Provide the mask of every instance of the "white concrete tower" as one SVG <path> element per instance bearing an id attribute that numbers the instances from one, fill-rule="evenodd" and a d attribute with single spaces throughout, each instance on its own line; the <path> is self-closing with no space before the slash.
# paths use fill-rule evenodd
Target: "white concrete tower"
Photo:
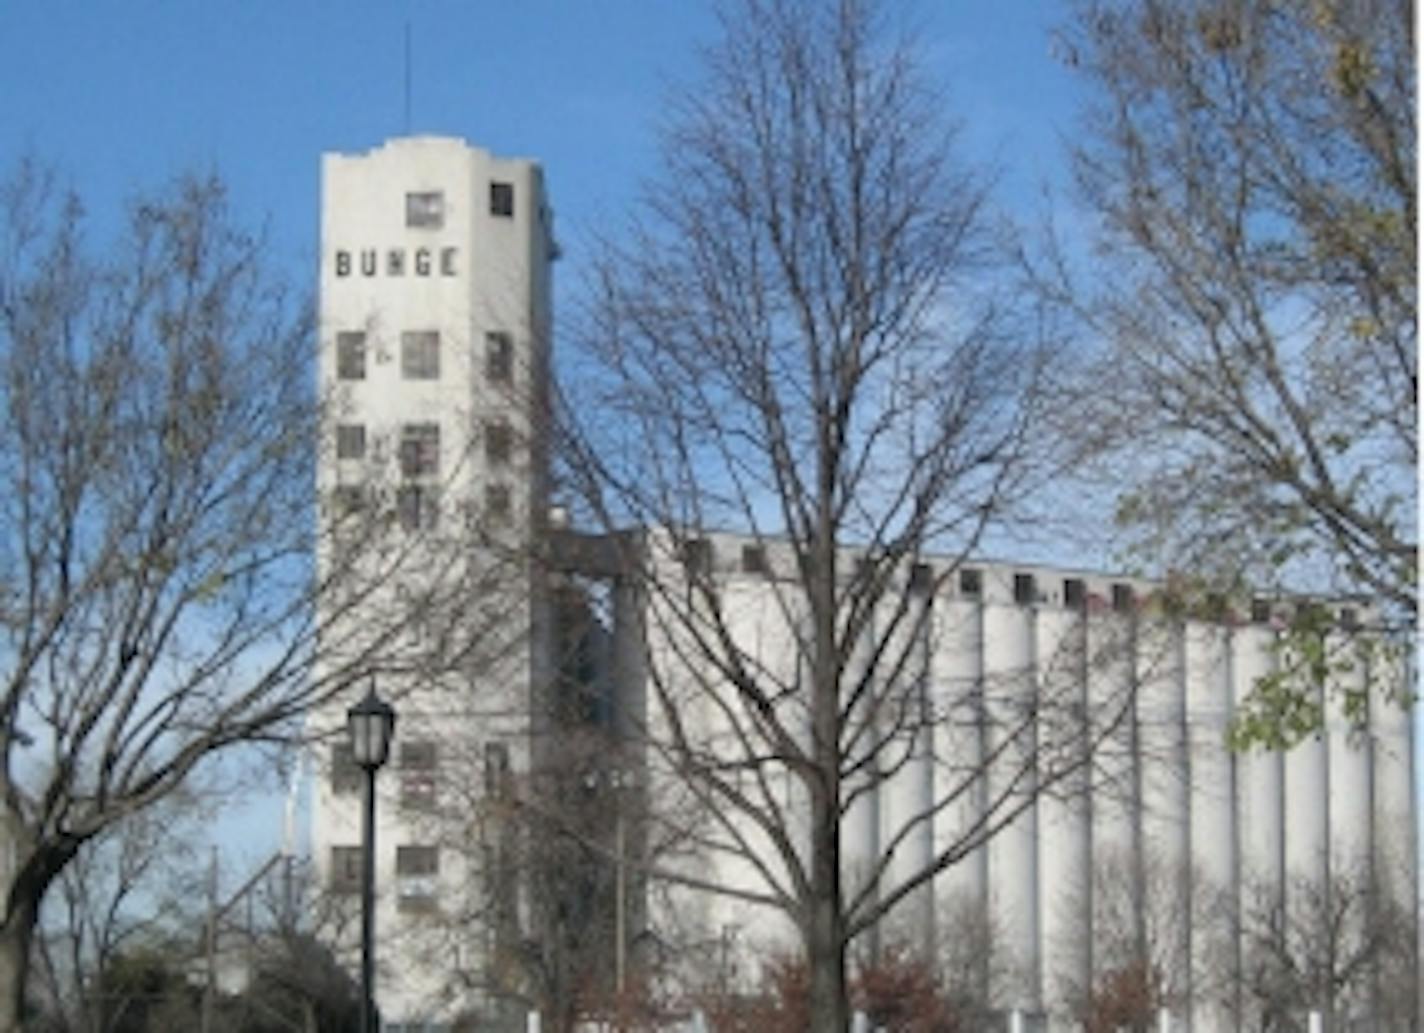
<path id="1" fill-rule="evenodd" d="M 318 879 L 335 913 L 358 908 L 361 782 L 340 734 L 346 708 L 365 691 L 367 672 L 400 713 L 390 762 L 377 778 L 377 1005 L 388 1024 L 445 1023 L 464 1010 L 493 1008 L 488 989 L 475 998 L 458 987 L 490 986 L 502 942 L 528 920 L 515 875 L 515 849 L 497 801 L 529 766 L 541 685 L 547 685 L 544 596 L 528 558 L 547 510 L 545 434 L 549 367 L 551 229 L 540 169 L 530 161 L 501 159 L 450 137 L 395 139 L 365 154 L 328 154 L 323 158 L 319 384 L 329 417 L 316 471 L 323 512 L 318 576 L 350 580 L 322 603 L 324 671 L 348 666 L 356 684 L 310 718 L 322 741 L 312 808 L 312 848 Z M 356 923 L 336 921 L 323 931 L 345 959 L 354 959 Z"/>

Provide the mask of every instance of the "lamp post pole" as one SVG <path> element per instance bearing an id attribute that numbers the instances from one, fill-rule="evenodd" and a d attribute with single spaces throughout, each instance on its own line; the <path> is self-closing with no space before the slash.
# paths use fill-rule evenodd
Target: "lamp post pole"
<path id="1" fill-rule="evenodd" d="M 376 1024 L 373 992 L 374 984 L 374 880 L 375 856 L 375 774 L 387 759 L 395 721 L 395 710 L 376 696 L 373 676 L 365 698 L 348 710 L 348 727 L 353 759 L 365 772 L 362 832 L 362 913 L 360 1033 L 376 1033 Z"/>
<path id="2" fill-rule="evenodd" d="M 364 791 L 363 814 L 361 973 L 362 994 L 360 1028 L 361 1033 L 375 1033 L 373 992 L 374 982 L 374 963 L 373 950 L 374 928 L 375 800 L 375 766 L 367 766 Z"/>

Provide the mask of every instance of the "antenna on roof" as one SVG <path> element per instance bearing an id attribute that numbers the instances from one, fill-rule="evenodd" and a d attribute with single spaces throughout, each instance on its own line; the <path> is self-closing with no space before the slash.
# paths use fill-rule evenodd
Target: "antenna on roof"
<path id="1" fill-rule="evenodd" d="M 405 23 L 404 46 L 404 129 L 405 135 L 409 136 L 411 132 L 412 82 L 412 62 L 411 23 L 408 16 Z"/>

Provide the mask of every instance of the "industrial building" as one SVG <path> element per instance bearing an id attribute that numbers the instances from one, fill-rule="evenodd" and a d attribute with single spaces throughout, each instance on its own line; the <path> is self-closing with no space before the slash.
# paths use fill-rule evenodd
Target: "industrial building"
<path id="1" fill-rule="evenodd" d="M 606 937 L 595 966 L 605 983 L 648 977 L 673 996 L 749 990 L 761 959 L 796 945 L 787 910 L 751 902 L 783 896 L 794 865 L 752 820 L 688 781 L 686 755 L 694 747 L 712 777 L 762 801 L 794 840 L 805 791 L 781 759 L 745 736 L 745 701 L 686 645 L 691 613 L 647 581 L 697 578 L 717 592 L 728 633 L 722 647 L 778 685 L 799 684 L 804 600 L 781 542 L 726 533 L 646 529 L 602 538 L 577 536 L 550 520 L 547 420 L 551 364 L 550 265 L 557 253 L 539 168 L 443 138 L 415 136 L 357 155 L 327 155 L 323 168 L 319 383 L 331 414 L 317 469 L 325 535 L 318 566 L 355 565 L 370 583 L 328 635 L 381 646 L 380 689 L 400 710 L 393 770 L 382 774 L 376 867 L 382 966 L 376 993 L 389 1030 L 448 1029 L 463 1015 L 514 1028 L 546 993 L 531 971 L 573 966 L 569 923 Z M 1411 979 L 1418 973 L 1414 745 L 1408 713 L 1376 688 L 1406 683 L 1398 660 L 1367 650 L 1337 676 L 1368 696 L 1367 713 L 1346 711 L 1339 694 L 1321 695 L 1325 730 L 1288 753 L 1228 750 L 1226 728 L 1252 686 L 1285 663 L 1282 632 L 1301 601 L 1188 599 L 1172 585 L 944 554 L 915 556 L 895 569 L 876 605 L 905 628 L 892 645 L 901 660 L 881 679 L 867 637 L 866 681 L 879 708 L 859 715 L 875 751 L 852 745 L 841 845 L 848 895 L 873 903 L 918 882 L 856 946 L 863 953 L 904 945 L 935 965 L 973 929 L 971 979 L 992 1008 L 1073 1030 L 1100 988 L 1143 965 L 1177 1030 L 1259 1029 L 1266 1017 L 1242 984 L 1260 964 L 1251 926 L 1258 911 L 1308 925 L 1316 895 L 1375 914 L 1397 905 L 1409 913 L 1408 954 L 1395 959 Z M 312 857 L 334 908 L 325 933 L 340 953 L 355 948 L 349 912 L 359 868 L 358 787 L 338 732 L 362 685 L 310 718 L 323 743 L 312 808 Z M 1374 635 L 1368 604 L 1314 601 L 1330 610 L 1330 644 L 1348 652 Z M 1385 974 L 1340 991 L 1337 1013 L 1364 1021 L 1385 1014 Z M 565 856 L 529 831 L 540 819 L 593 842 Z M 809 735 L 803 703 L 789 690 L 774 703 L 787 725 Z M 576 876 L 548 896 L 550 873 Z M 847 548 L 847 578 L 864 557 Z M 1404 1026 L 1418 1013 L 1391 1002 Z"/>

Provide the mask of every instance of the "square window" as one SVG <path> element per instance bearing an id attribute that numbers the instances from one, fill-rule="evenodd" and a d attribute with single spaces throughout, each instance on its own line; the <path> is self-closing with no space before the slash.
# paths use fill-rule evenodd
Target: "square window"
<path id="1" fill-rule="evenodd" d="M 406 331 L 401 334 L 401 356 L 402 378 L 409 380 L 434 380 L 440 377 L 440 340 L 438 331 Z"/>
<path id="2" fill-rule="evenodd" d="M 712 566 L 712 547 L 711 542 L 704 538 L 696 538 L 685 541 L 681 547 L 682 564 L 687 572 L 693 574 L 705 574 L 710 573 Z"/>
<path id="3" fill-rule="evenodd" d="M 438 229 L 444 225 L 444 206 L 443 193 L 438 191 L 406 193 L 406 226 L 412 228 Z"/>
<path id="4" fill-rule="evenodd" d="M 742 571 L 747 573 L 766 574 L 769 568 L 765 547 L 758 545 L 744 545 L 742 549 L 741 566 Z"/>
<path id="5" fill-rule="evenodd" d="M 366 427 L 362 424 L 340 424 L 337 428 L 336 442 L 337 458 L 344 460 L 360 460 L 364 458 L 366 453 Z"/>
<path id="6" fill-rule="evenodd" d="M 959 587 L 961 595 L 969 597 L 976 597 L 982 595 L 982 574 L 980 570 L 973 568 L 964 568 L 959 571 Z"/>
<path id="7" fill-rule="evenodd" d="M 513 343 L 512 336 L 505 332 L 491 332 L 486 335 L 485 371 L 487 380 L 493 383 L 511 383 L 513 378 Z"/>
<path id="8" fill-rule="evenodd" d="M 408 484 L 398 488 L 396 495 L 397 518 L 402 529 L 409 532 L 424 530 L 432 530 L 437 526 L 439 509 L 438 489 L 430 485 Z"/>
<path id="9" fill-rule="evenodd" d="M 363 865 L 362 860 L 362 848 L 358 846 L 332 846 L 330 852 L 330 890 L 336 893 L 355 893 L 360 891 Z"/>
<path id="10" fill-rule="evenodd" d="M 1115 612 L 1122 613 L 1130 613 L 1135 607 L 1135 594 L 1131 585 L 1124 583 L 1114 583 L 1111 589 L 1112 607 Z"/>
<path id="11" fill-rule="evenodd" d="M 500 523 L 508 523 L 512 515 L 512 499 L 509 485 L 496 483 L 485 486 L 485 512 L 487 517 L 491 522 Z"/>
<path id="12" fill-rule="evenodd" d="M 365 489 L 358 485 L 339 485 L 333 491 L 333 506 L 334 514 L 337 519 L 348 519 L 360 515 L 365 509 L 367 498 Z"/>
<path id="13" fill-rule="evenodd" d="M 337 377 L 342 380 L 363 380 L 366 376 L 366 335 L 364 331 L 344 331 L 337 334 Z"/>
<path id="14" fill-rule="evenodd" d="M 1272 618 L 1272 606 L 1269 600 L 1262 598 L 1254 598 L 1251 603 L 1251 618 L 1254 623 L 1261 624 L 1269 623 Z"/>
<path id="15" fill-rule="evenodd" d="M 933 588 L 935 576 L 933 567 L 927 563 L 919 562 L 912 565 L 909 573 L 908 586 L 911 591 L 921 593 L 929 593 Z"/>
<path id="16" fill-rule="evenodd" d="M 1037 602 L 1037 593 L 1035 579 L 1033 574 L 1015 573 L 1013 582 L 1014 602 L 1020 605 L 1031 605 Z"/>
<path id="17" fill-rule="evenodd" d="M 436 474 L 439 468 L 440 428 L 437 423 L 415 423 L 402 425 L 399 457 L 401 472 L 404 477 L 411 478 Z"/>
<path id="18" fill-rule="evenodd" d="M 514 213 L 514 189 L 512 184 L 507 182 L 494 181 L 490 182 L 490 214 L 501 217 L 512 217 Z"/>
<path id="19" fill-rule="evenodd" d="M 330 755 L 330 786 L 333 793 L 339 795 L 345 795 L 358 792 L 361 787 L 361 770 L 355 762 L 350 743 L 334 743 Z"/>
<path id="20" fill-rule="evenodd" d="M 513 431 L 507 423 L 499 422 L 492 422 L 485 425 L 485 453 L 486 461 L 489 466 L 503 466 L 510 464 L 513 448 Z"/>

